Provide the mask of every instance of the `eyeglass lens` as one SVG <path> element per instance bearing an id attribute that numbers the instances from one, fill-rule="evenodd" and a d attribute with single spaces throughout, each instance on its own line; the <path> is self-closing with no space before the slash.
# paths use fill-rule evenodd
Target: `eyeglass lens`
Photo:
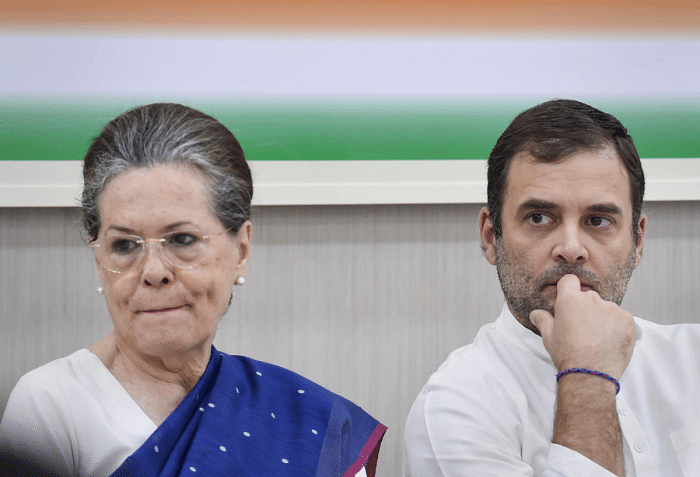
<path id="1" fill-rule="evenodd" d="M 203 259 L 208 237 L 197 232 L 185 231 L 178 231 L 166 234 L 159 239 L 153 239 L 145 240 L 138 236 L 132 235 L 109 235 L 102 238 L 95 249 L 99 259 L 107 268 L 118 271 L 125 271 L 138 264 L 144 258 L 147 245 L 152 242 L 159 248 L 164 258 L 171 264 L 177 267 L 186 268 L 193 267 Z"/>

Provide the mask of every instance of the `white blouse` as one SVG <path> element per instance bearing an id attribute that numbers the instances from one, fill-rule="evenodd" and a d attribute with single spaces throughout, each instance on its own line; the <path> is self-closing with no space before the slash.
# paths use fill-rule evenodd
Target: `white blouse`
<path id="1" fill-rule="evenodd" d="M 157 427 L 136 403 L 96 355 L 85 348 L 66 357 L 53 361 L 30 372 L 22 377 L 12 392 L 0 425 L 0 447 L 6 447 L 18 453 L 33 455 L 39 462 L 50 462 L 59 474 L 70 476 L 108 477 L 155 432 Z M 364 467 L 356 476 L 366 477 Z"/>

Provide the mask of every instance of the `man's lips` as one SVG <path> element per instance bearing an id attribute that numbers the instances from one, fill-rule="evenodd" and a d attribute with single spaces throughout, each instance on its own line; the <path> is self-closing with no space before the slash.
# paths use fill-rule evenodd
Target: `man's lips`
<path id="1" fill-rule="evenodd" d="M 585 282 L 581 281 L 580 284 L 581 289 L 590 290 L 595 290 L 595 287 Z M 543 288 L 552 287 L 556 288 L 558 284 L 558 280 L 554 282 L 545 284 Z"/>

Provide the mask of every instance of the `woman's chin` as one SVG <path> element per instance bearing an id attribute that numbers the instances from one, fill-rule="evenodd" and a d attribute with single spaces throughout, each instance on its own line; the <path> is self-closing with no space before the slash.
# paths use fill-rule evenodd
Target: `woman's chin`
<path id="1" fill-rule="evenodd" d="M 164 357 L 182 355 L 183 357 L 188 356 L 191 352 L 203 347 L 201 341 L 195 339 L 195 334 L 191 327 L 178 327 L 170 325 L 168 326 L 149 330 L 138 335 L 136 342 L 138 347 L 137 351 L 145 355 L 150 356 Z"/>

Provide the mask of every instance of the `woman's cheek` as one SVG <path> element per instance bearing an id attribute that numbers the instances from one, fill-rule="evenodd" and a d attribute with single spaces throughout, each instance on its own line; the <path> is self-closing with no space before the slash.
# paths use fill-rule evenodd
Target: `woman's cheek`
<path id="1" fill-rule="evenodd" d="M 200 303 L 205 300 L 208 302 L 214 302 L 216 295 L 216 281 L 211 275 L 195 274 L 188 274 L 183 275 L 182 282 L 186 291 L 190 296 L 189 298 L 195 303 Z"/>

